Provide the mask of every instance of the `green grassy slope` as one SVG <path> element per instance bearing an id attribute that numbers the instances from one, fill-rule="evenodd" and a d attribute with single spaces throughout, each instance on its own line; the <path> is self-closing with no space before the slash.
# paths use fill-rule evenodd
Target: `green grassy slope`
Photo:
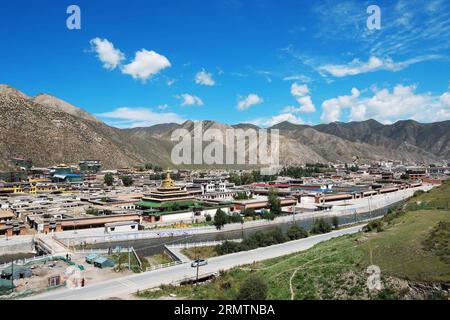
<path id="1" fill-rule="evenodd" d="M 156 291 L 141 292 L 137 295 L 142 298 L 156 299 L 173 293 L 182 298 L 193 299 L 235 299 L 242 282 L 253 272 L 257 273 L 267 282 L 269 289 L 267 299 L 431 299 L 448 297 L 448 293 L 441 289 L 450 284 L 450 248 L 449 244 L 450 234 L 450 212 L 448 208 L 450 197 L 450 182 L 425 194 L 414 196 L 403 209 L 392 212 L 382 220 L 382 231 L 362 233 L 337 238 L 320 244 L 304 252 L 265 261 L 252 265 L 235 268 L 226 272 L 210 283 L 198 286 L 165 286 Z M 380 266 L 383 288 L 379 291 L 370 291 L 367 286 L 367 268 L 370 264 Z"/>

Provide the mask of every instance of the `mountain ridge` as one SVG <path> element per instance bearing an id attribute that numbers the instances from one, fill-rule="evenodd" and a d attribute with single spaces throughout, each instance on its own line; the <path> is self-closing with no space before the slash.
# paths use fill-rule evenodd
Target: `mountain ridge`
<path id="1" fill-rule="evenodd" d="M 6 164 L 8 159 L 17 155 L 21 155 L 30 159 L 37 165 L 44 166 L 65 162 L 77 162 L 82 159 L 93 158 L 102 160 L 106 168 L 116 168 L 141 164 L 149 162 L 164 165 L 172 165 L 170 158 L 172 148 L 177 142 L 170 140 L 174 129 L 185 129 L 193 136 L 194 121 L 188 120 L 183 123 L 165 123 L 146 127 L 122 129 L 109 126 L 80 108 L 53 96 L 42 94 L 31 97 L 7 85 L 0 85 L 0 115 L 4 124 L 0 128 L 0 166 Z M 411 120 L 404 120 L 388 125 L 370 119 L 365 121 L 344 123 L 336 122 L 328 124 L 308 125 L 295 124 L 285 121 L 268 128 L 280 130 L 280 146 L 281 164 L 285 165 L 312 162 L 349 162 L 356 156 L 363 160 L 398 160 L 420 162 L 431 162 L 450 159 L 450 120 L 424 124 Z M 248 123 L 229 125 L 206 119 L 203 123 L 203 132 L 211 128 L 224 133 L 227 129 L 259 129 L 258 126 Z M 257 152 L 241 141 L 236 144 L 243 143 L 247 152 Z"/>

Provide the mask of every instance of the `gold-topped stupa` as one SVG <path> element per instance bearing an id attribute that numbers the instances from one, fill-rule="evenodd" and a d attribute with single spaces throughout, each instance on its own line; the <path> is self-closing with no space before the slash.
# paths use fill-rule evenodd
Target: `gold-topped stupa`
<path id="1" fill-rule="evenodd" d="M 166 177 L 163 181 L 162 179 L 161 188 L 167 189 L 175 187 L 174 182 L 171 178 L 170 173 L 173 172 L 169 169 L 168 169 L 164 172 L 166 173 Z"/>
<path id="2" fill-rule="evenodd" d="M 176 186 L 170 175 L 171 171 L 169 169 L 165 171 L 166 175 L 166 178 L 162 180 L 160 187 L 153 190 L 147 195 L 144 196 L 139 204 L 139 207 L 146 208 L 158 208 L 165 204 L 169 202 L 176 202 L 182 204 L 190 205 L 194 202 L 194 197 L 190 194 L 182 187 Z"/>

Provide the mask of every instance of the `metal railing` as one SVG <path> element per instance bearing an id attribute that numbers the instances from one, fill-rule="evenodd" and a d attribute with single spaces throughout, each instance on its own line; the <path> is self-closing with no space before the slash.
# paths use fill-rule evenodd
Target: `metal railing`
<path id="1" fill-rule="evenodd" d="M 230 240 L 210 241 L 199 242 L 191 243 L 184 243 L 168 245 L 166 247 L 170 249 L 171 248 L 188 248 L 199 247 L 214 246 L 223 244 L 225 241 L 232 242 L 242 242 L 242 239 L 232 239 Z"/>
<path id="2" fill-rule="evenodd" d="M 94 253 L 103 254 L 109 254 L 122 253 L 135 252 L 133 247 L 128 248 L 116 247 L 117 248 L 109 249 L 94 249 L 96 248 L 88 249 L 79 249 L 73 250 L 73 253 L 78 254 L 90 254 Z"/>
<path id="3" fill-rule="evenodd" d="M 152 271 L 165 268 L 174 266 L 179 265 L 184 263 L 180 261 L 174 261 L 169 263 L 158 265 L 154 265 L 146 268 L 146 271 Z"/>

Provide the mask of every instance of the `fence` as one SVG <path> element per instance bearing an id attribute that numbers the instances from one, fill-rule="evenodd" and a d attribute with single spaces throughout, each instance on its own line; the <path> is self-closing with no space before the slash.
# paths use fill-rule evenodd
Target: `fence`
<path id="1" fill-rule="evenodd" d="M 146 271 L 152 271 L 165 268 L 174 266 L 179 265 L 184 263 L 180 261 L 174 261 L 169 263 L 164 264 L 151 266 L 146 268 Z"/>
<path id="2" fill-rule="evenodd" d="M 242 242 L 242 239 L 234 239 L 230 240 L 212 241 L 197 242 L 195 243 L 185 243 L 175 244 L 167 246 L 167 248 L 190 248 L 197 247 L 214 246 L 223 244 L 225 241 L 234 242 Z"/>
<path id="3" fill-rule="evenodd" d="M 117 248 L 110 249 L 80 249 L 74 250 L 72 251 L 76 254 L 90 254 L 94 253 L 101 254 L 111 254 L 122 253 L 135 252 L 133 247 L 127 248 L 115 247 Z"/>
<path id="4" fill-rule="evenodd" d="M 398 202 L 403 201 L 413 195 L 419 188 L 402 190 L 400 194 L 389 194 L 382 198 L 378 196 L 372 200 L 367 199 L 368 202 L 349 209 L 336 210 L 336 207 L 329 211 L 303 213 L 287 216 L 280 217 L 272 221 L 263 220 L 249 221 L 242 225 L 241 223 L 225 225 L 221 230 L 217 230 L 214 226 L 209 227 L 185 228 L 164 229 L 160 230 L 142 231 L 131 233 L 125 233 L 110 235 L 87 234 L 81 235 L 74 235 L 60 234 L 54 236 L 58 238 L 60 243 L 64 243 L 66 247 L 71 247 L 87 244 L 114 242 L 124 242 L 148 239 L 156 239 L 168 237 L 187 236 L 198 234 L 204 234 L 219 233 L 229 231 L 234 231 L 263 226 L 277 225 L 281 223 L 288 222 L 293 219 L 298 220 L 311 217 L 317 217 L 330 215 L 343 216 L 357 213 L 358 214 L 384 208 Z M 385 201 L 372 201 L 376 199 L 379 200 L 383 199 Z M 371 206 L 369 211 L 367 205 Z"/>
<path id="5" fill-rule="evenodd" d="M 14 265 L 21 266 L 28 265 L 26 264 L 52 259 L 56 259 L 54 258 L 58 257 L 50 254 L 46 255 L 25 259 L 22 259 L 14 261 Z M 0 265 L 0 270 L 8 267 L 11 266 L 11 263 L 5 263 Z"/>

